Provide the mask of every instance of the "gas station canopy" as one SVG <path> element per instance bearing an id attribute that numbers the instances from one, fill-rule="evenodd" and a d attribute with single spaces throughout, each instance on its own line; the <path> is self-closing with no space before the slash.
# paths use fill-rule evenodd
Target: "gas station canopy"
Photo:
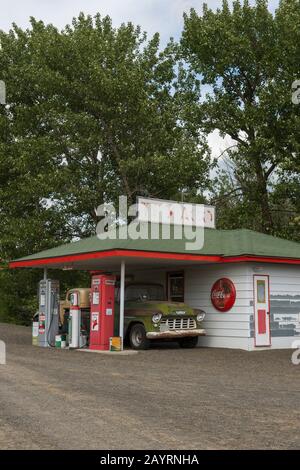
<path id="1" fill-rule="evenodd" d="M 298 243 L 263 234 L 248 229 L 228 230 L 204 229 L 195 229 L 204 231 L 204 243 L 201 249 L 195 250 L 186 248 L 186 243 L 192 243 L 188 238 L 176 239 L 171 231 L 171 239 L 163 239 L 161 229 L 158 239 L 121 239 L 117 236 L 114 240 L 110 238 L 100 239 L 95 236 L 66 244 L 25 257 L 11 261 L 10 268 L 52 268 L 67 269 L 96 270 L 120 271 L 120 261 L 125 261 L 127 269 L 131 270 L 144 266 L 149 268 L 166 266 L 189 265 L 197 263 L 232 263 L 248 261 L 279 263 L 300 264 L 300 255 Z"/>
<path id="2" fill-rule="evenodd" d="M 186 268 L 191 265 L 229 263 L 255 262 L 268 263 L 300 264 L 300 244 L 271 236 L 244 229 L 238 230 L 219 230 L 208 228 L 194 228 L 194 238 L 190 238 L 191 232 L 186 236 L 179 238 L 174 226 L 166 238 L 166 225 L 159 224 L 156 230 L 147 231 L 152 234 L 152 238 L 139 238 L 121 237 L 122 233 L 108 232 L 105 238 L 96 236 L 63 245 L 28 256 L 10 262 L 10 268 L 44 268 L 44 279 L 41 284 L 53 281 L 47 279 L 47 268 L 66 269 L 73 269 L 102 272 L 101 277 L 120 273 L 119 296 L 119 335 L 122 349 L 125 329 L 125 286 L 126 272 L 132 274 L 139 270 L 156 268 L 165 269 L 176 267 Z M 77 332 L 81 331 L 79 327 L 80 315 L 76 315 L 75 309 L 71 316 L 77 326 Z M 92 315 L 98 315 L 98 320 L 93 319 L 93 325 L 98 325 L 101 318 L 107 318 L 93 310 Z M 92 274 L 92 287 L 94 281 L 101 285 L 100 280 L 95 279 Z M 76 347 L 80 344 L 78 332 Z M 97 349 L 101 341 L 97 338 Z M 49 314 L 43 316 L 49 320 Z M 43 335 L 48 339 L 48 332 Z M 110 306 L 106 311 L 112 311 Z M 114 302 L 110 298 L 110 305 Z M 104 329 L 99 328 L 99 333 Z M 114 334 L 111 330 L 110 337 Z"/>

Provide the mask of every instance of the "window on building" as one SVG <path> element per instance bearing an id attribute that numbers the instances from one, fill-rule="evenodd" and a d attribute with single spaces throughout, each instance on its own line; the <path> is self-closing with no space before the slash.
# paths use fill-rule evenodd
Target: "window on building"
<path id="1" fill-rule="evenodd" d="M 182 272 L 176 272 L 168 273 L 168 299 L 169 301 L 178 302 L 184 302 L 184 272 L 180 271 Z"/>

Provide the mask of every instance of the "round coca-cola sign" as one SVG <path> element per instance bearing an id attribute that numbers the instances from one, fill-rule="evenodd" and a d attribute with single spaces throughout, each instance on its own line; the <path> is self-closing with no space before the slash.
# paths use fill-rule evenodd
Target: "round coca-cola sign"
<path id="1" fill-rule="evenodd" d="M 236 298 L 236 291 L 235 287 L 233 283 L 230 279 L 226 278 L 221 278 L 215 282 L 211 290 L 211 300 L 214 307 L 218 310 L 222 312 L 226 312 L 232 308 L 235 302 Z"/>

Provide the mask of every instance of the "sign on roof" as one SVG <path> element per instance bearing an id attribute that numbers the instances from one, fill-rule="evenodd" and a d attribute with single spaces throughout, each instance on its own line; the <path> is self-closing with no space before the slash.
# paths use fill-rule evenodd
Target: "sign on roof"
<path id="1" fill-rule="evenodd" d="M 166 224 L 181 225 L 210 228 L 215 228 L 215 207 L 201 204 L 181 203 L 175 201 L 171 201 L 159 199 L 146 198 L 138 197 L 137 205 L 138 207 L 138 220 L 142 222 L 159 223 Z"/>

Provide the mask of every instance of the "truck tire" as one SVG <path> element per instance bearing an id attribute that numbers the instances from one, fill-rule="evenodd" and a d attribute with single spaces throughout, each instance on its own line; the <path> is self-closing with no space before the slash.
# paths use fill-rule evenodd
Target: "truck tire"
<path id="1" fill-rule="evenodd" d="M 131 348 L 135 350 L 144 350 L 148 349 L 150 345 L 150 341 L 148 340 L 146 336 L 146 332 L 145 328 L 143 324 L 138 323 L 133 325 L 130 329 L 129 334 L 129 340 Z"/>
<path id="2" fill-rule="evenodd" d="M 197 346 L 198 342 L 198 338 L 197 336 L 195 337 L 186 337 L 179 340 L 179 344 L 181 348 L 194 348 Z"/>

